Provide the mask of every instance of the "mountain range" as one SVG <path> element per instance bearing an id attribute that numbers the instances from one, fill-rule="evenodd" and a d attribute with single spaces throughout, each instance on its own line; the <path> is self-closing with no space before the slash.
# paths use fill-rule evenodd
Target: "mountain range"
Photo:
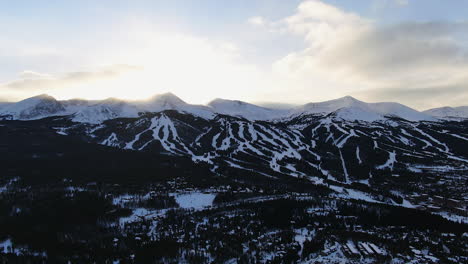
<path id="1" fill-rule="evenodd" d="M 280 109 L 264 107 L 236 100 L 215 99 L 206 105 L 195 105 L 187 103 L 171 93 L 157 95 L 147 100 L 133 101 L 126 101 L 112 98 L 104 100 L 94 101 L 81 100 L 79 99 L 60 101 L 48 95 L 41 95 L 33 97 L 14 103 L 0 103 L 0 115 L 1 119 L 20 120 L 32 120 L 52 116 L 72 116 L 73 121 L 85 123 L 100 123 L 106 120 L 124 117 L 136 117 L 145 112 L 159 112 L 165 110 L 174 110 L 195 115 L 207 119 L 213 119 L 218 114 L 234 116 L 252 120 L 259 120 L 268 121 L 286 119 L 296 116 L 314 114 L 320 115 L 333 113 L 335 117 L 345 120 L 357 120 L 370 122 L 385 119 L 390 116 L 397 117 L 410 121 L 434 121 L 438 119 L 459 118 L 468 118 L 468 107 L 461 107 L 453 108 L 447 107 L 432 109 L 421 112 L 401 104 L 388 102 L 376 103 L 366 103 L 349 96 L 324 102 L 310 103 L 304 105 Z"/>
<path id="2" fill-rule="evenodd" d="M 125 101 L 117 99 L 110 99 L 99 101 L 74 100 L 60 101 L 46 95 L 30 98 L 17 103 L 5 104 L 0 108 L 3 130 L 25 125 L 29 134 L 41 127 L 57 137 L 67 137 L 98 146 L 105 146 L 124 151 L 145 153 L 155 157 L 162 156 L 187 159 L 195 166 L 207 166 L 211 174 L 255 185 L 266 180 L 270 183 L 284 184 L 297 180 L 325 186 L 346 196 L 372 201 L 396 203 L 409 207 L 422 207 L 446 216 L 452 214 L 459 218 L 464 205 L 459 204 L 449 212 L 434 205 L 430 199 L 422 199 L 421 195 L 443 195 L 458 201 L 464 201 L 466 177 L 468 170 L 468 121 L 463 114 L 465 108 L 447 109 L 437 109 L 421 112 L 397 103 L 365 103 L 349 96 L 325 102 L 311 103 L 286 109 L 267 108 L 245 102 L 217 99 L 206 105 L 191 105 L 172 94 L 167 93 L 142 101 Z M 46 145 L 49 136 L 43 138 Z"/>

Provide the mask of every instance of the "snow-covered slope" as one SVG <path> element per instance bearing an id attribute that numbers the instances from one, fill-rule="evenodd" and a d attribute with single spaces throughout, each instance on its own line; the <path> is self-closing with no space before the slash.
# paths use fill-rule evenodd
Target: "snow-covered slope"
<path id="1" fill-rule="evenodd" d="M 201 105 L 195 105 L 189 104 L 185 102 L 178 97 L 171 93 L 167 93 L 163 94 L 157 95 L 148 100 L 144 101 L 139 101 L 135 102 L 135 106 L 141 111 L 152 112 L 158 112 L 166 110 L 176 110 L 180 112 L 184 112 L 208 119 L 214 117 L 214 114 L 211 108 Z"/>
<path id="2" fill-rule="evenodd" d="M 240 101 L 235 100 L 215 99 L 208 104 L 215 112 L 221 114 L 241 117 L 250 120 L 270 120 L 286 116 L 290 112 L 286 110 L 274 109 L 266 108 Z"/>
<path id="3" fill-rule="evenodd" d="M 0 116 L 3 116 L 5 118 L 18 119 L 27 120 L 44 118 L 45 117 L 63 114 L 65 111 L 65 107 L 58 101 L 54 98 L 50 96 L 44 94 L 40 95 L 26 99 L 16 103 L 6 105 L 0 109 Z"/>
<path id="4" fill-rule="evenodd" d="M 0 112 L 2 109 L 3 108 L 9 105 L 13 104 L 14 103 L 6 102 L 0 102 Z"/>
<path id="5" fill-rule="evenodd" d="M 311 103 L 303 105 L 292 110 L 292 115 L 309 114 L 329 114 L 335 112 L 336 117 L 347 120 L 353 120 L 374 121 L 383 119 L 387 116 L 396 116 L 410 121 L 433 120 L 433 117 L 398 103 L 389 102 L 375 103 L 368 103 L 360 101 L 350 96 L 345 97 L 328 101 L 316 103 Z"/>
<path id="6" fill-rule="evenodd" d="M 336 117 L 343 120 L 354 121 L 364 121 L 371 122 L 379 120 L 384 119 L 384 116 L 374 111 L 368 109 L 355 106 L 347 106 L 349 107 L 344 107 L 337 110 L 333 112 L 335 117 Z"/>
<path id="7" fill-rule="evenodd" d="M 72 100 L 68 100 L 60 101 L 65 108 L 67 113 L 69 114 L 73 114 L 91 105 L 93 105 L 99 102 L 100 101 L 92 101 L 81 99 L 70 99 Z"/>
<path id="8" fill-rule="evenodd" d="M 457 107 L 451 108 L 453 107 L 447 107 L 435 108 L 424 111 L 422 112 L 424 113 L 435 117 L 442 118 L 468 118 L 468 106 L 460 106 L 462 107 Z"/>
<path id="9" fill-rule="evenodd" d="M 115 99 L 111 98 L 97 103 L 92 105 L 70 106 L 78 110 L 73 115 L 73 121 L 78 122 L 91 123 L 95 124 L 100 123 L 106 120 L 122 117 L 138 117 L 139 109 L 138 111 L 137 107 L 119 99 Z"/>
<path id="10" fill-rule="evenodd" d="M 117 99 L 109 99 L 89 105 L 82 103 L 78 107 L 75 103 L 75 108 L 79 110 L 74 115 L 73 121 L 77 122 L 96 123 L 100 123 L 105 120 L 124 117 L 138 117 L 140 112 L 160 112 L 166 110 L 175 110 L 181 112 L 187 113 L 207 119 L 214 117 L 214 113 L 209 107 L 200 105 L 190 105 L 171 93 L 166 93 L 164 94 L 157 95 L 147 100 L 141 101 L 125 101 Z"/>
<path id="11" fill-rule="evenodd" d="M 375 111 L 383 115 L 396 116 L 411 121 L 431 121 L 435 119 L 428 115 L 406 106 L 399 103 L 389 102 L 383 102 L 381 103 L 368 103 L 369 107 Z"/>
<path id="12" fill-rule="evenodd" d="M 191 114 L 208 119 L 215 116 L 213 110 L 208 106 L 188 104 L 176 96 L 170 93 L 157 95 L 148 100 L 140 101 L 128 101 L 112 98 L 104 100 L 92 101 L 78 99 L 59 101 L 52 97 L 47 95 L 41 95 L 26 99 L 16 103 L 4 103 L 0 104 L 0 117 L 3 119 L 14 119 L 23 120 L 38 119 L 51 116 L 67 115 L 72 116 L 72 120 L 77 122 L 97 124 L 110 119 L 128 117 L 138 117 L 140 112 L 160 112 L 166 110 L 174 110 Z"/>

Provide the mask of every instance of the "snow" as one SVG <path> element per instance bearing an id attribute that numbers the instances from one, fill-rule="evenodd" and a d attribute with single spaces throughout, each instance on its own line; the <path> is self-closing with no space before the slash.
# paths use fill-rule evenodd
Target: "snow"
<path id="1" fill-rule="evenodd" d="M 363 192 L 352 189 L 349 189 L 333 185 L 329 185 L 329 188 L 339 193 L 339 195 L 338 196 L 343 198 L 350 199 L 360 200 L 369 202 L 374 203 L 383 203 L 381 202 L 376 200 L 371 197 L 367 194 Z"/>
<path id="2" fill-rule="evenodd" d="M 368 244 L 364 242 L 360 242 L 360 243 L 364 248 L 364 249 L 368 252 L 366 253 L 373 254 L 374 251 L 372 250 Z"/>
<path id="3" fill-rule="evenodd" d="M 361 200 L 374 203 L 380 203 L 380 202 L 372 198 L 367 194 L 363 192 L 351 189 L 346 189 L 347 195 L 350 199 Z"/>
<path id="4" fill-rule="evenodd" d="M 135 107 L 124 101 L 116 99 L 106 99 L 108 100 L 101 101 L 95 104 L 78 108 L 79 110 L 75 113 L 73 115 L 72 121 L 77 122 L 88 123 L 93 124 L 97 124 L 101 123 L 106 120 L 122 117 L 138 117 L 139 110 Z"/>
<path id="5" fill-rule="evenodd" d="M 220 133 L 216 134 L 212 139 L 212 146 L 213 148 L 218 149 L 217 145 L 217 141 L 220 135 Z"/>
<path id="6" fill-rule="evenodd" d="M 124 206 L 125 203 L 129 201 L 131 201 L 137 197 L 134 195 L 129 194 L 125 194 L 123 195 L 117 196 L 113 198 L 112 204 L 115 205 Z"/>
<path id="7" fill-rule="evenodd" d="M 466 159 L 460 158 L 452 155 L 448 155 L 447 157 L 454 160 L 461 161 L 467 163 L 468 163 L 468 160 Z"/>
<path id="8" fill-rule="evenodd" d="M 72 120 L 75 122 L 98 124 L 106 120 L 123 117 L 130 118 L 138 117 L 140 112 L 160 112 L 166 110 L 174 110 L 188 113 L 205 118 L 213 118 L 215 115 L 212 109 L 207 106 L 188 104 L 172 94 L 168 93 L 155 96 L 149 100 L 137 101 L 128 101 L 112 98 L 99 101 L 89 101 L 76 99 L 64 101 L 56 101 L 53 97 L 46 95 L 41 95 L 23 100 L 19 102 L 4 105 L 0 110 L 0 115 L 10 115 L 15 119 L 23 120 L 34 119 L 38 119 L 51 116 L 66 115 L 72 115 Z"/>
<path id="9" fill-rule="evenodd" d="M 462 107 L 457 107 L 451 108 L 453 107 L 447 107 L 435 108 L 424 111 L 422 112 L 424 113 L 435 117 L 444 118 L 448 118 L 452 117 L 459 118 L 468 118 L 468 106 L 460 106 Z"/>
<path id="10" fill-rule="evenodd" d="M 119 221 L 120 226 L 122 226 L 128 223 L 131 223 L 136 222 L 147 216 L 151 215 L 151 211 L 145 208 L 137 208 L 132 210 L 132 214 L 129 216 L 120 218 Z"/>
<path id="11" fill-rule="evenodd" d="M 139 141 L 142 134 L 148 131 L 149 130 L 145 130 L 142 132 L 138 133 L 132 141 L 128 142 L 124 148 L 127 149 L 132 149 L 133 151 L 134 147 L 134 144 Z"/>
<path id="12" fill-rule="evenodd" d="M 292 111 L 296 114 L 320 114 L 318 113 L 327 114 L 337 112 L 337 117 L 346 120 L 354 121 L 355 120 L 371 121 L 382 120 L 387 116 L 397 116 L 410 121 L 434 120 L 434 118 L 424 113 L 422 113 L 401 104 L 392 102 L 372 103 L 366 103 L 349 96 L 329 101 L 315 103 L 311 103 L 298 107 Z"/>
<path id="13" fill-rule="evenodd" d="M 355 245 L 352 241 L 348 241 L 346 245 L 347 245 L 347 246 L 353 254 L 359 254 L 359 252 L 355 246 Z"/>
<path id="14" fill-rule="evenodd" d="M 181 208 L 188 209 L 202 209 L 206 207 L 209 207 L 213 205 L 213 202 L 216 196 L 216 194 L 212 193 L 192 192 L 194 193 L 177 194 L 173 195 L 175 196 L 176 203 L 177 202 Z"/>
<path id="15" fill-rule="evenodd" d="M 449 133 L 448 134 L 452 136 L 463 140 L 468 141 L 468 138 L 455 134 Z"/>
<path id="16" fill-rule="evenodd" d="M 81 192 L 86 191 L 86 189 L 81 187 L 69 186 L 65 188 L 67 189 L 66 190 L 70 192 Z"/>
<path id="17" fill-rule="evenodd" d="M 40 252 L 30 251 L 28 247 L 17 245 L 14 244 L 12 240 L 9 238 L 3 241 L 0 241 L 0 253 L 6 254 L 11 253 L 17 255 L 15 256 L 26 255 L 41 256 L 45 257 L 48 255 L 44 252 Z"/>
<path id="18" fill-rule="evenodd" d="M 237 122 L 237 123 L 239 126 L 238 135 L 240 139 L 241 139 L 245 142 L 247 141 L 244 135 L 244 123 L 240 122 Z"/>
<path id="19" fill-rule="evenodd" d="M 57 127 L 59 128 L 54 127 L 53 129 L 55 129 L 57 134 L 63 135 L 67 136 L 65 135 L 68 135 L 67 131 L 66 133 L 67 129 L 68 128 L 63 128 Z"/>
<path id="20" fill-rule="evenodd" d="M 257 141 L 258 138 L 257 135 L 256 131 L 253 125 L 254 124 L 249 123 L 248 125 L 248 129 L 249 133 L 252 138 L 252 142 Z"/>
<path id="21" fill-rule="evenodd" d="M 342 148 L 349 138 L 353 137 L 357 137 L 358 136 L 353 129 L 351 129 L 349 134 L 335 146 L 339 147 L 337 148 Z"/>
<path id="22" fill-rule="evenodd" d="M 401 205 L 402 207 L 411 208 L 415 208 L 417 207 L 408 201 L 409 200 L 403 199 L 403 203 Z"/>
<path id="23" fill-rule="evenodd" d="M 360 155 L 360 150 L 358 145 L 356 148 L 356 157 L 360 165 L 361 163 L 362 165 L 362 161 Z"/>
<path id="24" fill-rule="evenodd" d="M 14 103 L 8 104 L 0 109 L 0 115 L 10 115 L 13 119 L 26 120 L 38 119 L 50 116 L 65 115 L 65 109 L 63 105 L 52 97 L 45 94 L 40 95 L 36 96 Z"/>
<path id="25" fill-rule="evenodd" d="M 346 107 L 344 108 L 338 109 L 335 113 L 337 117 L 344 120 L 353 121 L 358 121 L 358 120 L 370 122 L 385 119 L 384 116 L 378 113 L 371 111 L 362 109 L 358 107 Z"/>
<path id="26" fill-rule="evenodd" d="M 382 255 L 383 255 L 383 251 L 378 247 L 374 244 L 373 243 L 369 243 L 370 246 L 377 254 Z"/>
<path id="27" fill-rule="evenodd" d="M 119 225 L 122 227 L 127 224 L 130 223 L 138 222 L 142 220 L 150 218 L 153 219 L 165 215 L 169 209 L 155 210 L 149 210 L 145 208 L 136 208 L 132 210 L 132 214 L 129 216 L 125 217 L 121 217 L 119 220 Z"/>
<path id="28" fill-rule="evenodd" d="M 443 152 L 447 153 L 451 152 L 450 151 L 447 145 L 441 142 L 430 135 L 426 133 L 420 129 L 415 126 L 413 126 L 414 130 L 415 130 L 422 135 L 426 137 L 436 144 L 444 146 L 444 150 L 441 149 L 437 147 L 436 148 Z"/>
<path id="29" fill-rule="evenodd" d="M 299 262 L 297 262 L 302 264 L 323 263 L 341 263 L 339 264 L 349 263 L 349 260 L 344 254 L 340 248 L 341 248 L 340 244 L 338 242 L 334 242 L 334 244 L 329 243 L 331 242 L 326 242 L 325 247 L 326 249 L 319 254 L 313 257 L 312 259 Z"/>
<path id="30" fill-rule="evenodd" d="M 270 120 L 279 118 L 283 117 L 287 115 L 288 111 L 279 109 L 273 109 L 267 108 L 244 102 L 235 100 L 215 99 L 207 105 L 212 108 L 214 112 L 221 114 L 241 117 L 250 120 Z"/>
<path id="31" fill-rule="evenodd" d="M 194 160 L 198 160 L 204 157 L 195 156 L 193 152 L 185 145 L 179 137 L 173 121 L 169 117 L 164 114 L 159 115 L 151 119 L 151 126 L 145 131 L 141 133 L 148 131 L 152 131 L 153 140 L 150 140 L 141 146 L 139 150 L 145 149 L 149 144 L 155 140 L 159 141 L 164 149 L 169 152 L 178 155 L 182 153 L 190 155 Z M 133 142 L 135 139 L 133 141 L 126 144 L 127 147 L 133 147 Z M 162 136 L 160 135 L 162 131 Z"/>
<path id="32" fill-rule="evenodd" d="M 118 147 L 120 145 L 116 134 L 115 133 L 111 133 L 111 135 L 106 139 L 100 143 L 102 145 L 114 147 Z"/>
<path id="33" fill-rule="evenodd" d="M 375 168 L 382 170 L 388 168 L 392 170 L 393 170 L 394 163 L 396 162 L 396 154 L 394 150 L 393 152 L 389 152 L 389 157 L 385 164 L 378 166 Z"/>
<path id="34" fill-rule="evenodd" d="M 192 105 L 185 102 L 173 94 L 171 93 L 167 93 L 154 96 L 148 100 L 135 102 L 135 104 L 140 111 L 153 112 L 160 112 L 166 110 L 176 110 L 180 112 L 184 112 L 208 119 L 212 119 L 215 115 L 210 107 L 201 105 Z"/>
<path id="35" fill-rule="evenodd" d="M 376 140 L 373 141 L 374 145 L 373 143 L 374 147 L 374 149 L 380 148 L 378 146 L 378 144 Z"/>
<path id="36" fill-rule="evenodd" d="M 468 217 L 455 214 L 453 214 L 449 212 L 433 212 L 433 214 L 435 214 L 439 215 L 448 220 L 455 222 L 459 222 L 463 223 L 468 224 Z"/>
<path id="37" fill-rule="evenodd" d="M 349 96 L 333 100 L 316 103 L 310 103 L 297 107 L 287 109 L 281 108 L 268 108 L 240 101 L 233 100 L 215 99 L 207 105 L 195 105 L 187 103 L 171 93 L 167 93 L 154 96 L 148 100 L 128 101 L 116 99 L 111 99 L 96 101 L 77 100 L 57 101 L 52 97 L 45 95 L 36 96 L 16 103 L 2 104 L 0 115 L 10 115 L 15 119 L 37 119 L 50 116 L 65 115 L 73 115 L 73 121 L 96 124 L 114 118 L 125 117 L 129 118 L 138 117 L 140 112 L 160 112 L 166 110 L 174 110 L 207 119 L 212 119 L 218 114 L 230 115 L 252 120 L 273 120 L 307 114 L 327 114 L 334 113 L 334 118 L 353 121 L 365 121 L 370 122 L 386 119 L 390 116 L 397 116 L 410 121 L 420 121 L 424 120 L 433 121 L 437 120 L 432 116 L 441 116 L 433 113 L 438 111 L 419 112 L 406 106 L 396 103 L 385 102 L 381 103 L 369 103 L 363 102 Z M 449 114 L 458 117 L 468 117 L 468 107 L 461 107 L 453 109 L 457 114 Z"/>
<path id="38" fill-rule="evenodd" d="M 231 167 L 240 169 L 249 171 L 254 172 L 258 174 L 262 175 L 269 178 L 277 179 L 278 178 L 259 171 L 247 168 L 245 168 L 241 166 L 230 161 L 226 161 L 228 160 L 224 161 L 231 166 Z"/>
<path id="39" fill-rule="evenodd" d="M 0 186 L 0 194 L 7 191 L 9 187 L 10 186 L 14 183 L 18 181 L 20 178 L 18 177 L 17 177 L 10 179 L 4 186 Z"/>
<path id="40" fill-rule="evenodd" d="M 0 253 L 2 253 L 6 254 L 10 252 L 11 249 L 12 251 L 13 244 L 11 240 L 12 239 L 6 239 L 5 241 L 1 242 L 0 243 Z"/>
<path id="41" fill-rule="evenodd" d="M 345 183 L 348 183 L 349 181 L 349 177 L 347 169 L 345 163 L 345 161 L 342 154 L 341 150 L 339 151 L 341 162 L 342 162 L 342 166 L 345 178 Z"/>

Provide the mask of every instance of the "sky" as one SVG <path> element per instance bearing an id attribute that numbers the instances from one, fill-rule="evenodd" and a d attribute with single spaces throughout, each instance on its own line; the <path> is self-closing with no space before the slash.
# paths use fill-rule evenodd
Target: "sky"
<path id="1" fill-rule="evenodd" d="M 468 105 L 468 1 L 424 0 L 249 0 L 229 1 L 207 0 L 100 0 L 60 1 L 0 0 L 0 101 L 15 101 L 45 93 L 60 99 L 80 98 L 89 99 L 103 99 L 111 97 L 126 99 L 141 99 L 170 91 L 190 103 L 203 104 L 215 98 L 235 99 L 251 102 L 275 102 L 298 104 L 334 99 L 349 95 L 368 102 L 396 101 L 420 110 L 436 107 Z"/>

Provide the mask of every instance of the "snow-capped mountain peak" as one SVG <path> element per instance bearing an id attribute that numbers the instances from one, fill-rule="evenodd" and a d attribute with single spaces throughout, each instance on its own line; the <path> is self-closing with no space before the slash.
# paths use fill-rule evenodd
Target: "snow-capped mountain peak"
<path id="1" fill-rule="evenodd" d="M 74 110 L 73 118 L 72 120 L 76 122 L 91 123 L 100 123 L 106 120 L 122 117 L 138 117 L 139 111 L 135 106 L 123 100 L 115 98 L 109 98 L 90 105 L 83 104 L 74 108 L 71 108 L 69 112 L 73 112 L 71 111 Z"/>
<path id="2" fill-rule="evenodd" d="M 177 96 L 172 93 L 168 92 L 169 93 L 165 93 L 153 96 L 149 101 L 156 102 L 165 103 L 163 104 L 178 105 L 187 104 L 187 103 Z"/>
<path id="3" fill-rule="evenodd" d="M 369 103 L 364 102 L 350 96 L 346 96 L 341 98 L 317 103 L 308 103 L 293 110 L 294 115 L 309 114 L 326 114 L 335 113 L 336 117 L 347 120 L 361 120 L 370 122 L 384 119 L 388 116 L 396 116 L 410 121 L 433 120 L 433 117 L 398 103 L 391 102 Z"/>
<path id="4" fill-rule="evenodd" d="M 179 107 L 188 105 L 187 104 L 187 103 L 175 95 L 171 93 L 166 93 L 162 94 L 156 95 L 147 100 L 140 102 L 139 103 L 140 107 L 148 111 L 150 111 L 159 110 L 157 111 L 172 109 L 170 110 L 175 110 Z"/>
<path id="5" fill-rule="evenodd" d="M 184 101 L 175 95 L 171 93 L 165 93 L 154 96 L 148 100 L 137 102 L 134 103 L 138 109 L 143 112 L 158 112 L 166 110 L 174 110 L 189 113 L 200 117 L 207 118 L 212 118 L 214 115 L 213 111 L 208 107 L 203 105 L 195 105 L 189 104 Z"/>
<path id="6" fill-rule="evenodd" d="M 251 120 L 270 120 L 282 117 L 286 115 L 289 112 L 285 110 L 273 109 L 267 108 L 244 102 L 236 100 L 232 100 L 220 99 L 219 98 L 212 101 L 208 104 L 213 110 L 215 112 L 221 114 L 242 117 Z"/>
<path id="7" fill-rule="evenodd" d="M 5 106 L 1 111 L 0 116 L 5 116 L 9 117 L 13 119 L 22 119 L 26 120 L 31 119 L 37 119 L 50 116 L 57 115 L 64 112 L 65 110 L 64 106 L 58 101 L 54 97 L 44 94 L 36 96 Z"/>
<path id="8" fill-rule="evenodd" d="M 459 107 L 447 107 L 435 108 L 424 111 L 423 112 L 423 113 L 439 118 L 468 118 L 468 106 L 461 106 Z"/>
<path id="9" fill-rule="evenodd" d="M 338 110 L 345 107 L 364 108 L 366 107 L 366 103 L 358 100 L 350 96 L 346 96 L 341 98 L 322 102 L 318 102 L 308 103 L 302 106 L 297 107 L 294 112 L 299 113 L 312 114 L 323 113 L 327 114 Z"/>

